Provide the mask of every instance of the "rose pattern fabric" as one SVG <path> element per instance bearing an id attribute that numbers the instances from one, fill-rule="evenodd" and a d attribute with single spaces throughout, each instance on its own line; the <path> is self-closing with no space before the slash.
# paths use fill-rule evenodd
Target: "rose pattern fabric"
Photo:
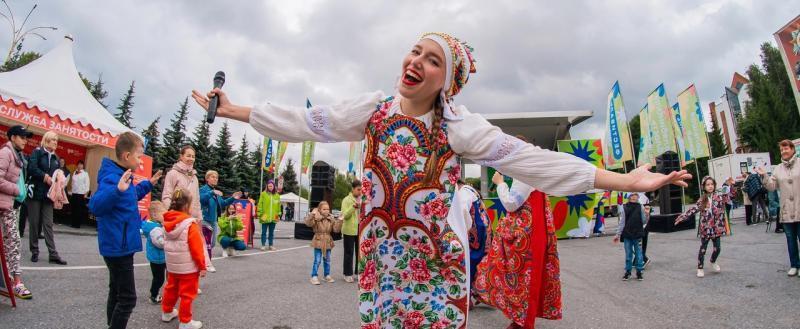
<path id="1" fill-rule="evenodd" d="M 446 221 L 455 190 L 455 179 L 460 176 L 459 160 L 447 143 L 446 124 L 442 124 L 439 140 L 436 181 L 431 184 L 423 183 L 426 164 L 431 154 L 430 130 L 423 122 L 393 111 L 393 98 L 379 103 L 366 128 L 366 147 L 362 185 L 366 206 L 359 223 L 359 311 L 363 328 L 466 328 L 467 297 L 466 248 Z"/>

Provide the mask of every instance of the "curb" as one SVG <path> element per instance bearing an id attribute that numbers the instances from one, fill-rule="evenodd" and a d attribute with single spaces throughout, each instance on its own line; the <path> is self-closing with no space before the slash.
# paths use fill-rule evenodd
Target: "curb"
<path id="1" fill-rule="evenodd" d="M 98 235 L 96 231 L 80 231 L 75 229 L 71 229 L 59 228 L 58 226 L 54 226 L 53 231 L 55 233 L 62 234 L 66 234 L 80 236 L 96 236 Z"/>

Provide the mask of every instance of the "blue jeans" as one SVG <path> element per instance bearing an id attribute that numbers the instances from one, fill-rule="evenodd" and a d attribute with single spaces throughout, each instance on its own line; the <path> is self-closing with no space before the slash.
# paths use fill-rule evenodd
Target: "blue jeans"
<path id="1" fill-rule="evenodd" d="M 786 236 L 789 255 L 790 261 L 790 266 L 793 268 L 800 268 L 800 253 L 798 253 L 798 235 L 800 228 L 800 223 L 795 222 L 793 223 L 784 223 L 783 226 L 784 232 Z"/>
<path id="2" fill-rule="evenodd" d="M 324 277 L 330 275 L 330 255 L 331 251 L 330 249 L 326 250 L 326 254 L 324 258 L 322 256 L 322 250 L 315 248 L 314 251 L 314 260 L 311 272 L 311 277 L 315 277 L 318 276 L 318 268 L 322 257 L 324 261 L 323 266 L 324 273 Z"/>
<path id="3" fill-rule="evenodd" d="M 625 271 L 630 273 L 635 261 L 635 264 L 637 271 L 642 271 L 644 268 L 644 264 L 642 256 L 641 239 L 634 239 L 624 238 L 624 247 L 626 255 L 625 264 Z"/>
<path id="4" fill-rule="evenodd" d="M 234 250 L 242 251 L 246 249 L 246 247 L 244 241 L 240 240 L 235 240 L 227 236 L 223 236 L 220 240 L 220 244 L 223 249 L 227 249 L 229 247 L 236 249 Z"/>
<path id="5" fill-rule="evenodd" d="M 276 226 L 276 223 L 262 223 L 261 226 L 261 245 L 264 246 L 266 245 L 267 237 L 267 230 L 269 234 L 268 238 L 269 242 L 268 246 L 273 246 L 274 235 L 274 231 Z"/>

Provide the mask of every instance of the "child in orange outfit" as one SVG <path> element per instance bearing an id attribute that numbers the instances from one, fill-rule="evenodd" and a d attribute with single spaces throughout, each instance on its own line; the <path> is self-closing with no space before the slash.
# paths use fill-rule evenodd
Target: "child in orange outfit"
<path id="1" fill-rule="evenodd" d="M 206 249 L 200 227 L 196 220 L 187 213 L 191 210 L 192 195 L 187 191 L 179 189 L 173 192 L 170 210 L 163 215 L 166 234 L 164 249 L 166 255 L 167 273 L 167 281 L 162 302 L 162 321 L 169 322 L 177 316 L 180 321 L 179 329 L 198 329 L 202 327 L 202 322 L 193 320 L 192 315 L 192 302 L 197 296 L 199 285 L 199 278 L 206 275 Z M 173 309 L 179 298 L 181 300 L 179 310 Z"/>

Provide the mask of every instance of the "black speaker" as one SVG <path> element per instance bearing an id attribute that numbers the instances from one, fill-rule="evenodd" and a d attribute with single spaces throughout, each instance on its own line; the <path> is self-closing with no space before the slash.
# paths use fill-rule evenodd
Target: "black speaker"
<path id="1" fill-rule="evenodd" d="M 659 197 L 660 214 L 662 215 L 673 214 L 682 212 L 682 197 L 681 188 L 675 185 L 670 184 L 659 189 Z M 669 151 L 661 155 L 656 157 L 656 169 L 658 173 L 667 174 L 680 170 L 680 159 L 677 153 Z"/>
<path id="2" fill-rule="evenodd" d="M 326 201 L 333 211 L 334 181 L 335 183 L 335 168 L 322 161 L 317 161 L 312 167 L 310 183 L 311 189 L 309 200 L 309 213 L 318 206 L 321 201 Z M 310 240 L 313 238 L 313 230 L 301 222 L 295 224 L 295 239 Z M 341 233 L 332 233 L 333 240 L 341 240 Z"/>
<path id="3" fill-rule="evenodd" d="M 334 189 L 335 179 L 335 168 L 322 161 L 318 161 L 312 166 L 310 183 L 311 187 L 317 187 L 328 188 L 332 190 Z"/>
<path id="4" fill-rule="evenodd" d="M 688 218 L 677 225 L 674 224 L 675 219 L 681 214 L 676 213 L 675 214 L 659 215 L 651 215 L 646 228 L 648 232 L 667 233 L 684 230 L 695 229 L 695 217 L 694 215 Z"/>

